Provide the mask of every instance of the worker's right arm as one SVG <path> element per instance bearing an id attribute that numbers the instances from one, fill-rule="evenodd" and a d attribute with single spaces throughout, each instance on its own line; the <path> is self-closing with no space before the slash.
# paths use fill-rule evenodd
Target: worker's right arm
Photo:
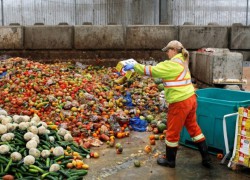
<path id="1" fill-rule="evenodd" d="M 135 72 L 139 73 L 139 74 L 148 76 L 156 78 L 171 79 L 172 79 L 178 76 L 183 69 L 183 67 L 177 65 L 177 67 L 175 62 L 167 61 L 163 61 L 165 62 L 161 62 L 154 66 L 148 65 L 139 64 L 139 63 L 134 66 L 134 68 Z"/>

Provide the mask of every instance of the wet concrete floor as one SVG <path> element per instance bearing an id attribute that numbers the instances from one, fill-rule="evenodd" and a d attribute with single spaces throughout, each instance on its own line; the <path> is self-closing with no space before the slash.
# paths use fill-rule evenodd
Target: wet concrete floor
<path id="1" fill-rule="evenodd" d="M 227 161 L 225 164 L 221 164 L 221 160 L 215 156 L 211 155 L 213 162 L 213 169 L 207 169 L 201 165 L 201 159 L 199 151 L 184 146 L 180 146 L 177 153 L 176 169 L 158 166 L 156 160 L 157 158 L 153 156 L 158 152 L 165 152 L 165 145 L 164 140 L 157 140 L 156 145 L 152 146 L 152 153 L 148 154 L 144 153 L 144 147 L 149 144 L 149 140 L 148 136 L 152 133 L 146 132 L 136 132 L 132 131 L 130 137 L 120 139 L 116 139 L 116 143 L 118 142 L 122 144 L 123 148 L 123 154 L 116 154 L 115 147 L 109 148 L 105 143 L 99 147 L 92 147 L 92 151 L 99 152 L 100 156 L 97 160 L 92 158 L 84 160 L 90 167 L 88 174 L 83 178 L 87 180 L 100 180 L 104 179 L 113 180 L 163 180 L 192 180 L 196 179 L 203 180 L 236 179 L 244 180 L 245 179 L 250 179 L 250 169 L 241 167 L 239 170 L 233 170 L 227 167 Z M 138 160 L 142 163 L 140 167 L 134 167 L 134 160 Z"/>

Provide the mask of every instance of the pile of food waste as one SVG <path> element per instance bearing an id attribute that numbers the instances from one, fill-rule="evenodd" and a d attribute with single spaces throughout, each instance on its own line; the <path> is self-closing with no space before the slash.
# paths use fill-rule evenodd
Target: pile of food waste
<path id="1" fill-rule="evenodd" d="M 0 107 L 4 112 L 1 116 L 0 121 L 4 129 L 1 134 L 1 145 L 5 151 L 0 155 L 0 175 L 8 175 L 11 168 L 11 174 L 18 178 L 22 178 L 24 176 L 37 175 L 37 177 L 53 176 L 57 175 L 62 177 L 73 176 L 78 174 L 85 175 L 88 167 L 82 159 L 90 156 L 94 157 L 94 153 L 90 153 L 91 146 L 99 146 L 106 142 L 114 144 L 114 138 L 124 138 L 129 136 L 131 130 L 151 131 L 155 134 L 162 133 L 166 128 L 166 104 L 162 93 L 163 87 L 160 80 L 135 74 L 132 78 L 127 81 L 120 82 L 120 75 L 114 67 L 105 67 L 86 65 L 80 63 L 66 62 L 45 64 L 18 57 L 0 61 L 4 66 L 5 74 L 0 79 Z M 30 161 L 34 163 L 25 164 L 24 159 L 28 156 L 36 157 Z M 30 140 L 36 145 L 32 151 L 26 146 Z M 53 164 L 59 164 L 59 170 L 55 171 L 50 171 Z M 60 148 L 61 155 L 54 155 L 55 148 Z M 32 134 L 29 140 L 26 140 L 27 133 Z M 12 158 L 13 154 L 17 154 L 18 158 Z M 145 127 L 135 127 L 139 124 Z M 8 135 L 7 141 L 3 136 Z M 46 154 L 45 158 L 41 154 Z M 50 154 L 43 153 L 45 151 Z"/>

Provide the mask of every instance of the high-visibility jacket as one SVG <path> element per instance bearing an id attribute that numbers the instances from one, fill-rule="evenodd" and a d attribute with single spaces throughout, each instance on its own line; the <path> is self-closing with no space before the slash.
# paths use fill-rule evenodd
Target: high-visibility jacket
<path id="1" fill-rule="evenodd" d="M 160 78 L 163 80 L 165 95 L 166 100 L 168 103 L 172 103 L 182 101 L 190 97 L 194 94 L 194 88 L 191 81 L 191 76 L 188 68 L 185 64 L 183 54 L 179 53 L 169 60 L 164 60 L 166 61 L 161 62 L 154 66 L 149 65 L 137 64 L 134 67 L 135 72 L 136 72 L 142 75 L 150 76 L 154 78 Z"/>

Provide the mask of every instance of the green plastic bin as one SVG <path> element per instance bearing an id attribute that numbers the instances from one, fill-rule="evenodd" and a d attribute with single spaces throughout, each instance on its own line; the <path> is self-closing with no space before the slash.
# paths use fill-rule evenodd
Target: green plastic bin
<path id="1" fill-rule="evenodd" d="M 204 135 L 205 135 L 208 147 L 210 153 L 213 154 L 221 153 L 226 154 L 224 138 L 223 133 L 223 115 L 229 114 L 237 112 L 239 107 L 246 107 L 250 106 L 250 92 L 230 90 L 226 89 L 212 88 L 207 88 L 205 89 L 201 89 L 196 91 L 198 104 L 197 113 L 197 119 L 198 123 L 201 128 Z M 230 152 L 232 152 L 234 143 L 235 130 L 236 120 L 236 116 L 234 116 L 226 119 L 229 148 Z M 191 139 L 190 136 L 185 128 L 182 129 L 180 140 L 180 144 L 193 148 L 198 149 Z"/>

